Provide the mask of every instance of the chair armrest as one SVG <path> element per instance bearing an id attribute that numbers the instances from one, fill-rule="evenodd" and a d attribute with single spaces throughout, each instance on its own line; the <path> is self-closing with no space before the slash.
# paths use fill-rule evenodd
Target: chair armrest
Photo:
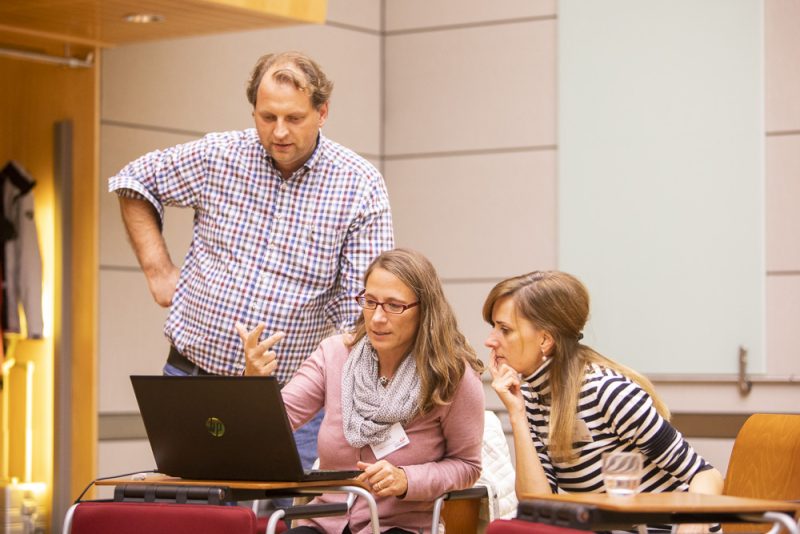
<path id="1" fill-rule="evenodd" d="M 266 528 L 266 534 L 274 534 L 277 530 L 277 525 L 279 521 L 284 520 L 289 521 L 295 519 L 304 519 L 318 517 L 344 515 L 348 512 L 350 503 L 344 502 L 342 503 L 310 504 L 306 505 L 293 506 L 285 508 L 280 508 L 274 511 L 269 517 Z"/>
<path id="2" fill-rule="evenodd" d="M 451 500 L 457 500 L 480 499 L 488 496 L 488 489 L 484 486 L 474 486 L 474 487 L 461 490 L 455 490 L 439 496 L 434 502 L 434 506 L 431 527 L 432 532 L 438 532 L 438 528 L 442 509 L 444 501 Z"/>
<path id="3" fill-rule="evenodd" d="M 474 486 L 474 487 L 461 490 L 457 490 L 443 494 L 445 495 L 439 497 L 446 501 L 449 500 L 478 499 L 483 498 L 488 496 L 488 492 L 486 486 Z"/>
<path id="4" fill-rule="evenodd" d="M 288 520 L 330 516 L 343 515 L 347 513 L 348 507 L 345 501 L 340 503 L 311 504 L 287 507 L 283 509 L 284 513 L 283 518 Z"/>

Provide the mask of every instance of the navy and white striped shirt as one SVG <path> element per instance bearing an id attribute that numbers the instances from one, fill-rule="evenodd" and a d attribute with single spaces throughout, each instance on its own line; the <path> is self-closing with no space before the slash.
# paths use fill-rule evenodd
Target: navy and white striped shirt
<path id="1" fill-rule="evenodd" d="M 379 253 L 394 247 L 389 201 L 383 178 L 370 162 L 319 134 L 317 146 L 309 160 L 288 179 L 283 179 L 253 129 L 211 134 L 196 141 L 149 153 L 129 164 L 109 180 L 109 191 L 150 201 L 163 219 L 163 206 L 192 207 L 195 212 L 192 241 L 184 262 L 165 328 L 166 337 L 185 356 L 213 374 L 238 375 L 244 370 L 243 351 L 233 325 L 238 321 L 251 330 L 259 322 L 267 323 L 266 332 L 285 331 L 287 335 L 276 348 L 279 365 L 276 376 L 285 383 L 323 338 L 352 326 L 360 310 L 352 298 L 361 290 L 364 270 Z"/>
<path id="2" fill-rule="evenodd" d="M 638 451 L 644 455 L 640 492 L 667 492 L 688 490 L 688 484 L 696 473 L 712 468 L 657 411 L 649 394 L 632 380 L 616 371 L 594 363 L 587 365 L 585 379 L 581 387 L 577 411 L 577 425 L 573 447 L 578 456 L 573 461 L 553 461 L 548 454 L 550 411 L 550 393 L 549 368 L 551 360 L 547 359 L 531 376 L 525 379 L 527 387 L 523 387 L 528 421 L 539 458 L 554 493 L 604 492 L 601 470 L 601 457 L 604 452 L 617 451 Z"/>

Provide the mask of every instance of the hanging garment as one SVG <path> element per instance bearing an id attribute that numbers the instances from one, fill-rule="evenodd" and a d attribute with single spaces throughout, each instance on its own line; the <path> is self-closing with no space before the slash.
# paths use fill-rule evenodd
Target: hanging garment
<path id="1" fill-rule="evenodd" d="M 0 344 L 0 365 L 5 364 L 5 357 L 6 353 L 5 346 L 4 342 Z M 4 300 L 4 292 L 2 286 L 3 278 L 4 277 L 0 276 L 0 308 L 2 308 Z M 0 390 L 2 390 L 3 386 L 2 374 L 0 374 Z M 0 322 L 0 336 L 2 336 L 2 330 L 3 326 Z M 0 268 L 0 275 L 2 274 L 2 270 Z"/>
<path id="2" fill-rule="evenodd" d="M 3 258 L 3 314 L 2 329 L 4 333 L 20 333 L 20 308 L 24 311 L 27 327 L 27 337 L 32 338 L 41 338 L 43 334 L 42 295 L 42 263 L 34 217 L 33 189 L 35 182 L 21 165 L 11 160 L 0 172 L 0 180 L 2 184 L 2 226 L 0 230 Z"/>

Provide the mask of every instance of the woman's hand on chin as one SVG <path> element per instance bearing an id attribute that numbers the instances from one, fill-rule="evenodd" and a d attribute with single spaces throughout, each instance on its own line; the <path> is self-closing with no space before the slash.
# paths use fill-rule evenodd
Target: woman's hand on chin
<path id="1" fill-rule="evenodd" d="M 504 358 L 498 358 L 493 350 L 490 355 L 489 368 L 492 378 L 492 386 L 496 393 L 507 409 L 510 415 L 521 412 L 524 413 L 525 409 L 524 399 L 521 392 L 519 375 L 511 366 L 506 363 Z"/>
<path id="2" fill-rule="evenodd" d="M 266 326 L 262 323 L 258 324 L 252 331 L 248 331 L 242 323 L 238 323 L 234 326 L 242 342 L 245 354 L 245 376 L 271 376 L 277 368 L 277 356 L 275 352 L 271 350 L 273 346 L 285 337 L 285 332 L 278 332 L 272 335 L 263 341 L 258 341 Z"/>

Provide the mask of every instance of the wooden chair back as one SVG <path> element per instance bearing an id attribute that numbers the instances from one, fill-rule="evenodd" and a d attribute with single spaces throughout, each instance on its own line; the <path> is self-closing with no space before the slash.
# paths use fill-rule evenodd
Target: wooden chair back
<path id="1" fill-rule="evenodd" d="M 470 534 L 478 532 L 479 514 L 481 502 L 478 498 L 469 500 L 460 500 L 448 501 L 444 503 L 441 515 L 446 527 L 447 533 L 459 533 Z"/>
<path id="2" fill-rule="evenodd" d="M 780 500 L 800 500 L 800 415 L 780 414 L 755 414 L 748 418 L 736 437 L 730 458 L 723 491 L 724 495 Z M 741 532 L 766 531 L 769 527 L 756 527 L 752 525 L 724 525 L 724 532 Z"/>

